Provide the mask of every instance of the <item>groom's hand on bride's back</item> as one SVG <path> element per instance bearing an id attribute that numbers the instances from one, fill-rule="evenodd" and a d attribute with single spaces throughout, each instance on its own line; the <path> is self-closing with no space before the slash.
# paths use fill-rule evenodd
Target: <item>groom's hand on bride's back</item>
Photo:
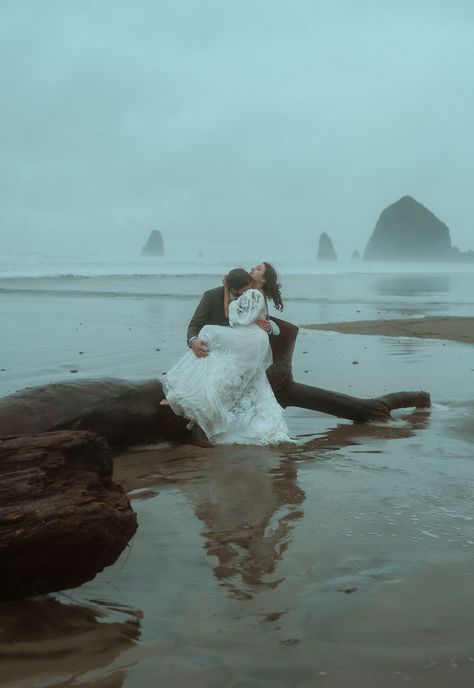
<path id="1" fill-rule="evenodd" d="M 200 358 L 207 357 L 209 352 L 209 349 L 207 341 L 196 337 L 190 340 L 189 345 L 196 357 Z"/>

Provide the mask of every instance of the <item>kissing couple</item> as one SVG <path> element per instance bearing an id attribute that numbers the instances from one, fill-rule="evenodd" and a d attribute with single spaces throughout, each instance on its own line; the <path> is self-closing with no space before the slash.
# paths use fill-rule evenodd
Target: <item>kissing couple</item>
<path id="1" fill-rule="evenodd" d="M 279 336 L 278 325 L 269 319 L 268 302 L 272 301 L 275 308 L 281 312 L 283 304 L 277 273 L 270 263 L 262 262 L 249 272 L 241 268 L 232 269 L 223 279 L 223 286 L 205 292 L 189 324 L 187 335 L 189 350 L 161 379 L 165 396 L 161 404 L 168 404 L 175 413 L 188 419 L 190 427 L 196 426 L 210 445 L 218 444 L 274 445 L 290 441 L 282 407 L 278 404 L 265 373 L 272 362 L 272 353 L 268 336 Z"/>

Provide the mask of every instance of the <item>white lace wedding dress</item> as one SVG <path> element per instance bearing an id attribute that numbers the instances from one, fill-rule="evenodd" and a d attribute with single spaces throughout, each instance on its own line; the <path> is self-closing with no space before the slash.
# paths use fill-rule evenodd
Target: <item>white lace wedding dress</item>
<path id="1" fill-rule="evenodd" d="M 257 445 L 276 444 L 290 440 L 282 409 L 276 400 L 265 373 L 272 360 L 268 334 L 254 322 L 266 316 L 266 303 L 261 291 L 250 289 L 229 304 L 229 326 L 205 325 L 198 334 L 200 338 L 207 340 L 209 347 L 209 356 L 198 359 L 192 351 L 185 354 L 178 362 L 161 380 L 168 403 L 175 413 L 183 416 L 198 424 L 212 443 L 221 444 L 246 444 Z"/>

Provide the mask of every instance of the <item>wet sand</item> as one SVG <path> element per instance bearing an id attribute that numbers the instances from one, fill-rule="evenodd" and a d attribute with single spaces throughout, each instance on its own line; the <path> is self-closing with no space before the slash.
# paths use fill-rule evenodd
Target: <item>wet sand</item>
<path id="1" fill-rule="evenodd" d="M 132 450 L 115 457 L 115 478 L 128 491 L 139 520 L 138 532 L 117 563 L 80 588 L 42 598 L 2 606 L 0 621 L 0 684 L 12 688 L 40 688 L 73 685 L 101 688 L 144 688 L 162 686 L 206 688 L 352 688 L 411 685 L 420 688 L 471 688 L 474 683 L 473 597 L 474 561 L 474 518 L 472 514 L 474 415 L 474 348 L 462 340 L 461 320 L 472 320 L 448 303 L 437 314 L 436 333 L 446 324 L 446 339 L 383 335 L 377 332 L 353 337 L 347 332 L 301 328 L 294 353 L 295 380 L 359 396 L 375 396 L 399 390 L 424 389 L 432 393 L 432 409 L 397 411 L 390 422 L 359 425 L 302 409 L 285 410 L 291 434 L 300 440 L 297 448 L 217 447 L 210 450 L 166 444 Z M 12 334 L 4 389 L 29 380 L 62 378 L 73 362 L 82 376 L 111 374 L 136 377 L 167 369 L 181 349 L 181 326 L 195 300 L 171 301 L 65 298 L 28 301 L 15 294 L 10 305 L 12 316 L 20 305 L 37 327 L 36 360 L 29 370 L 21 356 L 25 341 L 15 348 Z M 295 322 L 316 322 L 323 310 L 328 323 L 341 317 L 347 325 L 354 303 L 290 303 L 284 317 Z M 377 303 L 356 304 L 361 316 L 375 319 L 384 297 L 383 314 L 422 313 L 433 309 L 419 296 L 392 304 L 377 285 Z M 418 318 L 397 318 L 404 326 L 419 331 Z M 29 325 L 26 316 L 16 333 Z"/>
<path id="2" fill-rule="evenodd" d="M 331 323 L 323 323 L 306 325 L 302 326 L 307 329 L 328 330 L 348 334 L 360 334 L 396 337 L 414 337 L 430 339 L 441 339 L 469 343 L 474 343 L 474 317 L 430 317 L 406 319 L 374 320 Z"/>

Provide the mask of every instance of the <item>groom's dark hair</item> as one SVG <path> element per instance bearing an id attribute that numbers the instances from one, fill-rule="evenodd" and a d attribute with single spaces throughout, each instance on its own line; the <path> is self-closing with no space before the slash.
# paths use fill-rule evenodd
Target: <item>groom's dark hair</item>
<path id="1" fill-rule="evenodd" d="M 252 278 L 248 272 L 242 268 L 234 268 L 226 275 L 226 279 L 228 287 L 232 289 L 239 290 L 246 286 L 250 283 Z"/>

